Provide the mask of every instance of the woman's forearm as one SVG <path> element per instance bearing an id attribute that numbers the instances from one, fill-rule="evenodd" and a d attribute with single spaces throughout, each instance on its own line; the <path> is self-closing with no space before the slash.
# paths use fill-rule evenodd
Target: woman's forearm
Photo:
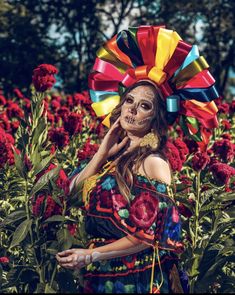
<path id="1" fill-rule="evenodd" d="M 148 248 L 151 247 L 141 242 L 135 238 L 131 236 L 126 236 L 112 243 L 99 247 L 90 250 L 91 259 L 94 263 L 94 261 L 106 260 L 118 257 L 121 257 L 137 253 L 144 250 Z"/>
<path id="2" fill-rule="evenodd" d="M 80 182 L 81 182 L 87 178 L 97 173 L 102 165 L 105 163 L 106 159 L 106 157 L 104 156 L 99 155 L 101 154 L 96 153 L 91 160 L 83 170 L 77 175 L 73 178 L 70 184 L 70 192 L 72 192 L 72 190 L 76 189 L 76 188 Z"/>

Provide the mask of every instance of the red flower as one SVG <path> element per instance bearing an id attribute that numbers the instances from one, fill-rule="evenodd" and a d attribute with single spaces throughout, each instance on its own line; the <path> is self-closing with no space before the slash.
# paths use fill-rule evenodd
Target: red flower
<path id="1" fill-rule="evenodd" d="M 6 163 L 10 164 L 8 165 L 13 165 L 14 163 L 14 154 L 12 148 L 13 143 L 14 145 L 14 139 L 11 135 L 7 133 L 1 128 L 0 129 L 0 156 L 1 154 L 0 161 L 0 168 L 3 168 Z"/>
<path id="2" fill-rule="evenodd" d="M 90 139 L 88 139 L 83 147 L 83 150 L 82 151 L 78 151 L 78 156 L 79 160 L 83 160 L 84 159 L 93 157 L 94 155 L 97 151 L 99 146 L 97 145 L 99 144 L 92 144 L 90 143 Z"/>
<path id="3" fill-rule="evenodd" d="M 158 200 L 148 192 L 143 192 L 132 201 L 130 208 L 130 219 L 133 223 L 136 226 L 140 228 L 147 229 L 151 226 L 156 219 L 158 210 Z"/>
<path id="4" fill-rule="evenodd" d="M 222 126 L 223 124 L 224 130 L 230 130 L 231 126 L 230 122 L 229 121 L 224 119 L 224 120 L 221 121 Z"/>
<path id="5" fill-rule="evenodd" d="M 235 100 L 234 100 L 230 103 L 229 108 L 229 112 L 233 115 L 235 112 Z"/>
<path id="6" fill-rule="evenodd" d="M 223 113 L 227 114 L 229 111 L 229 105 L 226 103 L 221 103 L 218 107 L 218 109 L 219 113 Z"/>
<path id="7" fill-rule="evenodd" d="M 42 195 L 38 195 L 40 196 L 37 196 L 36 201 L 33 202 L 32 211 L 34 215 L 34 216 L 38 217 L 42 216 L 44 221 L 45 220 L 54 215 L 61 215 L 62 213 L 62 207 L 59 206 L 53 199 L 50 195 L 46 196 Z"/>
<path id="8" fill-rule="evenodd" d="M 63 122 L 65 120 L 68 115 L 70 111 L 69 108 L 65 107 L 67 106 L 63 106 L 57 111 L 57 115 L 62 118 Z"/>
<path id="9" fill-rule="evenodd" d="M 187 146 L 182 140 L 178 138 L 179 139 L 175 139 L 173 142 L 174 144 L 177 148 L 179 152 L 181 160 L 184 162 L 185 162 L 187 155 L 188 157 L 189 151 L 189 150 Z"/>
<path id="10" fill-rule="evenodd" d="M 2 95 L 0 95 L 0 105 L 5 105 L 7 102 L 4 96 Z"/>
<path id="11" fill-rule="evenodd" d="M 70 181 L 68 178 L 68 177 L 64 171 L 64 170 L 61 169 L 59 172 L 59 175 L 56 181 L 57 186 L 62 189 L 63 189 L 63 190 L 66 196 L 67 194 L 68 196 L 69 191 L 69 187 Z"/>
<path id="12" fill-rule="evenodd" d="M 220 136 L 224 139 L 232 140 L 231 139 L 231 135 L 228 133 L 224 133 Z"/>
<path id="13" fill-rule="evenodd" d="M 76 232 L 77 226 L 77 224 L 68 224 L 67 227 L 68 231 L 70 232 L 71 236 L 74 236 Z"/>
<path id="14" fill-rule="evenodd" d="M 193 153 L 198 151 L 199 147 L 197 143 L 195 143 L 197 142 L 191 139 L 185 138 L 184 137 L 184 142 L 185 142 L 188 148 L 190 153 Z"/>
<path id="15" fill-rule="evenodd" d="M 31 112 L 31 102 L 28 98 L 24 98 L 23 100 L 24 106 L 25 109 L 29 112 Z"/>
<path id="16" fill-rule="evenodd" d="M 81 115 L 72 112 L 72 113 L 69 114 L 68 117 L 65 118 L 64 125 L 65 130 L 71 135 L 71 136 L 81 132 L 82 130 L 82 119 Z"/>
<path id="17" fill-rule="evenodd" d="M 182 168 L 182 162 L 180 156 L 180 154 L 178 150 L 174 144 L 168 140 L 166 146 L 167 149 L 165 153 L 166 156 L 169 161 L 170 164 L 173 171 L 180 171 Z"/>
<path id="18" fill-rule="evenodd" d="M 13 93 L 18 97 L 16 98 L 23 99 L 24 97 L 24 96 L 21 91 L 17 88 L 15 88 L 14 90 L 13 88 Z"/>
<path id="19" fill-rule="evenodd" d="M 55 111 L 59 109 L 61 107 L 60 102 L 55 99 L 53 99 L 50 104 L 52 110 Z"/>
<path id="20" fill-rule="evenodd" d="M 86 105 L 90 105 L 92 102 L 89 96 L 89 93 L 86 91 L 85 91 L 81 93 L 75 93 L 74 96 L 74 104 L 77 105 L 82 103 L 82 104 Z"/>
<path id="21" fill-rule="evenodd" d="M 11 123 L 11 128 L 14 133 L 16 132 L 20 124 L 21 123 L 17 120 L 13 121 Z"/>
<path id="22" fill-rule="evenodd" d="M 55 118 L 53 114 L 48 110 L 47 113 L 47 118 L 49 122 L 53 124 L 55 120 Z"/>
<path id="23" fill-rule="evenodd" d="M 190 209 L 182 203 L 181 202 L 178 206 L 179 213 L 184 216 L 184 217 L 189 218 L 192 216 L 192 213 Z"/>
<path id="24" fill-rule="evenodd" d="M 232 143 L 227 139 L 222 139 L 224 140 L 219 140 L 214 143 L 211 149 L 212 149 L 215 155 L 220 157 L 224 162 L 227 162 L 233 160 L 234 156 L 234 148 Z"/>
<path id="25" fill-rule="evenodd" d="M 8 264 L 10 260 L 9 259 L 8 257 L 0 257 L 0 263 L 3 264 Z"/>
<path id="26" fill-rule="evenodd" d="M 4 112 L 0 114 L 0 127 L 6 131 L 6 132 L 10 132 L 11 131 L 11 127 L 9 119 L 6 113 L 7 112 Z"/>
<path id="27" fill-rule="evenodd" d="M 197 152 L 194 156 L 192 160 L 192 166 L 195 171 L 199 171 L 204 169 L 209 162 L 210 160 L 210 158 L 206 152 Z"/>
<path id="28" fill-rule="evenodd" d="M 68 132 L 65 131 L 63 127 L 59 127 L 57 128 L 51 128 L 48 133 L 49 139 L 50 139 L 52 143 L 54 143 L 56 147 L 62 148 L 68 145 L 69 143 L 69 136 Z"/>
<path id="29" fill-rule="evenodd" d="M 7 102 L 7 114 L 9 118 L 16 117 L 21 117 L 21 119 L 24 115 L 24 112 L 23 111 L 19 106 L 18 104 L 13 102 L 13 100 L 12 102 L 11 100 Z"/>
<path id="30" fill-rule="evenodd" d="M 72 95 L 67 95 L 66 98 L 66 104 L 67 106 L 72 108 L 74 106 L 73 97 Z"/>
<path id="31" fill-rule="evenodd" d="M 210 169 L 213 175 L 217 180 L 220 183 L 218 184 L 224 185 L 225 183 L 226 187 L 229 183 L 231 177 L 235 175 L 235 169 L 232 167 L 228 165 L 223 163 L 218 162 L 211 165 Z"/>
<path id="32" fill-rule="evenodd" d="M 37 67 L 37 68 L 33 70 L 33 74 L 32 81 L 36 90 L 39 92 L 43 92 L 52 88 L 56 81 L 54 75 L 58 73 L 58 69 L 52 65 L 48 64 L 42 64 Z"/>

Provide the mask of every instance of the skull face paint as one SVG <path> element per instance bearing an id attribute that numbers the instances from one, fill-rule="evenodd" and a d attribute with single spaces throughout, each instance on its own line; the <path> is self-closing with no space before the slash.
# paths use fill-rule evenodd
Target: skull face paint
<path id="1" fill-rule="evenodd" d="M 133 132 L 137 134 L 140 134 L 148 132 L 150 128 L 152 120 L 155 115 L 155 97 L 156 95 L 154 87 L 150 85 L 141 85 L 136 87 L 126 94 L 124 102 L 121 108 L 121 112 L 120 121 L 122 128 L 129 132 Z"/>

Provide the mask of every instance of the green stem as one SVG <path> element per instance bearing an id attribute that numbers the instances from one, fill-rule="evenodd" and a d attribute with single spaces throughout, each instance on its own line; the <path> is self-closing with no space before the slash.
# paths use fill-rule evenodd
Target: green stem
<path id="1" fill-rule="evenodd" d="M 195 200 L 196 202 L 195 207 L 196 205 L 195 210 L 195 231 L 194 244 L 194 248 L 195 250 L 198 238 L 199 221 L 199 213 L 200 197 L 200 175 L 201 171 L 199 171 L 197 175 L 196 182 L 196 200 Z"/>
<path id="2" fill-rule="evenodd" d="M 191 274 L 192 276 L 190 284 L 190 293 L 194 293 L 194 286 L 196 282 L 197 278 L 196 276 L 195 278 L 195 268 L 197 268 L 198 262 L 196 254 L 195 256 L 195 251 L 197 247 L 198 241 L 199 220 L 200 202 L 200 177 L 201 171 L 198 171 L 196 178 L 196 191 L 195 206 L 195 210 L 194 229 L 194 234 L 192 246 L 192 254 L 193 262 L 191 266 Z"/>
<path id="3" fill-rule="evenodd" d="M 51 277 L 50 284 L 49 284 L 52 289 L 52 285 L 54 281 L 57 270 L 57 263 L 56 261 L 53 272 Z"/>

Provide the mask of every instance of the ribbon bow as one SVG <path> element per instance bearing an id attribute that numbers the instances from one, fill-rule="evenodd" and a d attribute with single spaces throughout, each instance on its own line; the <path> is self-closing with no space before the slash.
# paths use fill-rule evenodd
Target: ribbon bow
<path id="1" fill-rule="evenodd" d="M 197 141 L 202 141 L 206 143 L 208 136 L 202 135 L 201 128 L 213 128 L 218 126 L 216 115 L 217 109 L 213 100 L 219 96 L 214 85 L 215 81 L 208 69 L 209 67 L 205 59 L 199 55 L 197 46 L 193 46 L 181 40 L 181 38 L 174 30 L 168 30 L 163 26 L 141 26 L 136 28 L 132 27 L 126 30 L 120 32 L 104 44 L 97 52 L 97 57 L 93 69 L 88 78 L 88 83 L 90 90 L 90 95 L 93 102 L 92 106 L 97 116 L 107 116 L 102 123 L 110 127 L 109 117 L 112 111 L 120 101 L 120 97 L 126 89 L 140 80 L 145 79 L 153 81 L 159 88 L 166 102 L 169 124 L 173 123 L 178 115 L 182 115 L 180 123 L 185 133 Z"/>

